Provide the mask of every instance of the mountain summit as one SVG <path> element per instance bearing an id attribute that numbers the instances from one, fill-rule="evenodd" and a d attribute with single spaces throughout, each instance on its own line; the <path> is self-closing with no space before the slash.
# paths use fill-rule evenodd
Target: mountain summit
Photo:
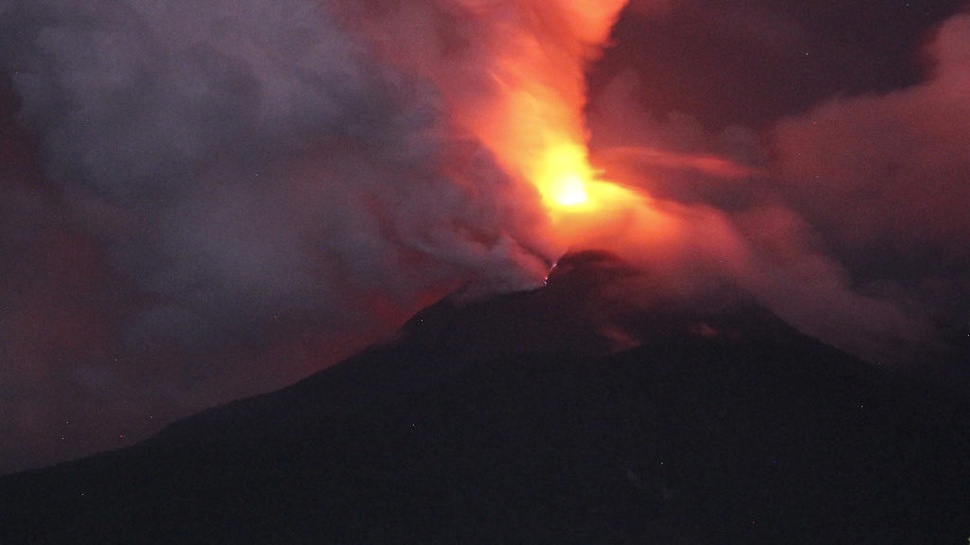
<path id="1" fill-rule="evenodd" d="M 421 312 L 405 325 L 398 340 L 376 346 L 281 391 L 232 403 L 173 424 L 156 437 L 130 448 L 48 468 L 0 478 L 0 544 L 211 544 L 552 543 L 600 544 L 965 543 L 970 534 L 970 450 L 965 399 L 900 380 L 853 357 L 802 335 L 740 294 L 726 292 L 697 303 L 625 297 L 632 290 L 649 289 L 650 280 L 609 254 L 590 252 L 564 257 L 540 289 L 473 301 L 449 298 Z"/>

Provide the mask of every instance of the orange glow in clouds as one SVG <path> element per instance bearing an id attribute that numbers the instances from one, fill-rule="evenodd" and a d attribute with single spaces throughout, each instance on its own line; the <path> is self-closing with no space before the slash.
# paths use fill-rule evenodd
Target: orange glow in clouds
<path id="1" fill-rule="evenodd" d="M 625 203 L 630 206 L 645 205 L 645 199 L 631 190 L 602 179 L 599 172 L 590 165 L 585 147 L 575 144 L 560 144 L 548 150 L 537 164 L 529 179 L 535 186 L 541 195 L 543 203 L 553 220 L 566 215 L 583 212 L 592 213 L 609 208 L 614 208 Z"/>
<path id="2" fill-rule="evenodd" d="M 526 177 L 537 189 L 550 224 L 548 236 L 562 246 L 575 248 L 590 245 L 597 247 L 608 247 L 631 234 L 625 231 L 634 230 L 640 235 L 659 235 L 665 222 L 652 206 L 650 197 L 602 178 L 602 173 L 590 164 L 586 146 L 567 141 L 552 145 L 535 160 L 526 161 Z"/>
<path id="3" fill-rule="evenodd" d="M 551 223 L 551 236 L 566 246 L 578 241 L 575 234 L 603 228 L 602 222 L 611 223 L 620 211 L 647 206 L 647 199 L 630 190 L 602 178 L 602 173 L 590 165 L 583 109 L 586 102 L 585 67 L 597 54 L 626 0 L 593 1 L 585 0 L 521 0 L 512 3 L 517 9 L 516 18 L 504 19 L 496 26 L 503 34 L 490 44 L 491 65 L 487 68 L 494 90 L 472 108 L 456 108 L 468 128 L 488 147 L 506 170 L 535 187 Z M 508 20 L 514 20 L 516 24 L 507 25 Z"/>
<path id="4" fill-rule="evenodd" d="M 379 48 L 391 58 L 433 81 L 453 120 L 488 148 L 503 170 L 521 182 L 534 186 L 550 223 L 544 235 L 563 249 L 581 242 L 576 235 L 593 231 L 605 233 L 604 221 L 615 228 L 623 211 L 642 218 L 650 198 L 609 182 L 590 164 L 587 147 L 588 136 L 583 115 L 586 98 L 585 69 L 599 54 L 626 0 L 431 0 L 419 3 L 392 3 L 371 13 L 373 20 L 354 19 L 355 23 L 369 29 Z"/>
<path id="5" fill-rule="evenodd" d="M 514 145 L 494 145 L 493 151 L 510 171 L 518 173 L 536 188 L 550 223 L 549 237 L 566 247 L 596 241 L 601 244 L 619 230 L 634 228 L 628 220 L 637 216 L 637 229 L 643 230 L 643 219 L 655 215 L 651 209 L 649 196 L 604 179 L 602 172 L 591 165 L 585 144 L 579 137 L 563 132 L 550 131 L 547 127 L 528 128 L 520 124 L 510 128 L 514 130 L 519 129 L 524 132 L 496 142 L 515 141 Z M 560 114 L 567 119 L 574 113 L 565 109 Z M 527 142 L 537 134 L 542 136 L 536 142 Z M 517 115 L 512 118 L 525 119 L 528 115 Z"/>
<path id="6" fill-rule="evenodd" d="M 594 173 L 592 168 L 588 165 L 585 155 L 585 149 L 577 145 L 563 144 L 548 150 L 544 155 L 531 179 L 541 194 L 545 205 L 553 209 L 575 207 L 590 204 L 590 197 L 587 185 L 593 181 Z"/>

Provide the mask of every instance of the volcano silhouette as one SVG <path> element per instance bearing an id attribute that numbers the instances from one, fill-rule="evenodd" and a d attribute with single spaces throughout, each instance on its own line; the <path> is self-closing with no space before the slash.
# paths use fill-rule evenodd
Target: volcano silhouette
<path id="1" fill-rule="evenodd" d="M 155 437 L 130 448 L 0 479 L 0 543 L 6 544 L 510 544 L 765 544 L 966 543 L 970 533 L 970 445 L 965 397 L 905 381 L 802 334 L 740 294 L 727 292 L 691 304 L 661 299 L 633 304 L 623 294 L 649 285 L 649 280 L 608 254 L 590 252 L 564 257 L 541 289 L 476 301 L 444 300 L 413 317 L 396 341 L 379 345 L 281 391 L 235 402 L 175 423 Z"/>

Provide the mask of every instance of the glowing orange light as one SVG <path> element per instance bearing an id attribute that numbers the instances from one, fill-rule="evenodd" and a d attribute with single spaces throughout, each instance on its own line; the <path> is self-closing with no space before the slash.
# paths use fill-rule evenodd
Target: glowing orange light
<path id="1" fill-rule="evenodd" d="M 562 144 L 548 150 L 537 166 L 536 172 L 530 177 L 542 196 L 547 207 L 570 207 L 588 204 L 590 200 L 587 185 L 593 179 L 593 173 L 587 162 L 584 149 L 576 145 Z"/>
<path id="2" fill-rule="evenodd" d="M 646 202 L 635 191 L 607 182 L 590 164 L 587 147 L 588 135 L 583 114 L 586 97 L 585 66 L 597 56 L 627 0 L 516 0 L 505 2 L 460 1 L 442 12 L 468 15 L 459 34 L 481 38 L 445 55 L 437 42 L 424 39 L 434 33 L 414 34 L 414 24 L 398 24 L 395 10 L 387 11 L 389 19 L 380 23 L 380 44 L 388 55 L 436 83 L 454 121 L 487 147 L 500 167 L 517 180 L 534 186 L 550 222 L 550 237 L 569 244 L 576 233 L 586 233 L 623 215 L 625 210 L 642 206 Z M 401 21 L 411 21 L 409 15 L 401 3 Z M 387 37 L 386 28 L 401 30 L 391 40 Z M 456 61 L 465 61 L 463 69 L 456 69 Z"/>
<path id="3" fill-rule="evenodd" d="M 558 180 L 554 198 L 557 204 L 568 207 L 580 205 L 589 202 L 589 196 L 584 183 L 577 175 L 569 174 Z"/>
<path id="4" fill-rule="evenodd" d="M 558 143 L 549 147 L 538 162 L 534 163 L 529 179 L 536 187 L 552 220 L 568 219 L 573 222 L 577 220 L 579 215 L 585 216 L 587 220 L 593 219 L 591 215 L 613 211 L 624 207 L 643 205 L 644 201 L 642 197 L 633 191 L 600 178 L 600 173 L 590 165 L 585 146 L 568 142 L 567 138 L 563 137 L 564 143 Z"/>

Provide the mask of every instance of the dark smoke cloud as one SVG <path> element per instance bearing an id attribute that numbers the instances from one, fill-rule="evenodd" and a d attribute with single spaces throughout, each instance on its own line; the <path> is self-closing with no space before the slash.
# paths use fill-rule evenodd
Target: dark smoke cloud
<path id="1" fill-rule="evenodd" d="M 7 63 L 23 102 L 22 123 L 41 137 L 48 176 L 67 187 L 81 217 L 110 239 L 120 264 L 145 288 L 165 301 L 144 315 L 137 326 L 155 330 L 176 317 L 190 343 L 209 341 L 204 328 L 234 327 L 257 316 L 343 307 L 360 282 L 367 286 L 382 280 L 405 292 L 451 277 L 483 275 L 519 287 L 529 279 L 520 266 L 530 264 L 513 231 L 527 220 L 496 206 L 496 198 L 515 190 L 482 150 L 454 134 L 429 88 L 372 61 L 357 39 L 338 28 L 324 10 L 311 2 L 295 0 L 274 5 L 165 2 L 32 3 L 9 8 L 7 35 L 17 36 Z M 424 257 L 406 262 L 407 252 Z"/>
<path id="2" fill-rule="evenodd" d="M 0 58 L 11 93 L 4 101 L 4 129 L 12 142 L 36 139 L 36 150 L 11 150 L 27 157 L 23 166 L 4 170 L 2 328 L 4 439 L 5 468 L 42 463 L 67 440 L 73 453 L 116 444 L 104 439 L 127 428 L 150 429 L 140 418 L 164 418 L 293 381 L 327 362 L 312 352 L 323 344 L 330 359 L 387 330 L 428 301 L 456 288 L 497 291 L 533 287 L 548 267 L 533 233 L 535 195 L 498 168 L 485 147 L 453 124 L 430 83 L 379 62 L 362 39 L 339 26 L 327 3 L 302 0 L 225 2 L 1 1 Z"/>
<path id="3" fill-rule="evenodd" d="M 970 217 L 967 212 L 970 201 L 970 83 L 970 16 L 963 15 L 947 20 L 927 49 L 933 68 L 927 80 L 915 86 L 886 94 L 832 100 L 804 115 L 784 120 L 775 130 L 774 141 L 780 190 L 788 201 L 817 225 L 831 250 L 877 290 L 930 303 L 933 318 L 969 325 L 970 291 Z"/>
<path id="4" fill-rule="evenodd" d="M 428 1 L 242 0 L 237 2 L 0 0 L 0 124 L 0 438 L 0 473 L 125 444 L 190 411 L 293 382 L 394 329 L 409 312 L 458 287 L 477 292 L 533 287 L 551 258 L 535 191 L 506 170 L 467 129 L 492 117 L 506 58 L 530 61 L 528 73 L 578 112 L 584 103 L 582 61 L 591 61 L 612 17 L 606 3 L 584 2 L 604 12 L 588 34 L 570 31 L 575 13 L 557 12 L 544 0 L 503 3 Z M 695 79 L 675 80 L 674 71 L 647 65 L 649 79 L 630 71 L 601 86 L 588 114 L 596 158 L 619 182 L 646 189 L 656 198 L 657 217 L 641 218 L 646 234 L 612 237 L 626 258 L 656 275 L 669 297 L 696 298 L 729 282 L 742 287 L 800 329 L 880 362 L 933 338 L 932 322 L 967 324 L 970 301 L 967 208 L 967 22 L 962 16 L 944 26 L 930 48 L 936 69 L 924 83 L 899 91 L 817 102 L 835 89 L 828 62 L 814 60 L 774 82 L 759 72 L 756 92 L 732 81 L 719 63 L 683 69 Z M 712 41 L 698 40 L 698 29 L 683 33 L 670 62 L 686 66 L 703 52 L 738 42 L 753 68 L 790 67 L 806 48 L 823 45 L 795 13 L 804 6 L 691 0 L 634 0 L 616 37 L 636 35 L 636 20 L 690 21 L 683 14 L 707 13 Z M 658 114 L 643 104 L 651 89 L 665 87 L 686 98 L 691 114 Z M 839 69 L 881 73 L 864 46 L 839 42 L 823 58 L 847 52 Z M 796 84 L 824 71 L 829 83 L 802 93 Z M 776 113 L 811 103 L 818 107 L 775 124 Z M 754 130 L 730 124 L 753 120 Z M 578 114 L 562 122 L 582 125 Z"/>
<path id="5" fill-rule="evenodd" d="M 632 0 L 628 14 L 615 29 L 614 38 L 619 45 L 608 54 L 608 60 L 592 74 L 595 89 L 631 65 L 646 77 L 646 83 L 636 102 L 658 115 L 673 110 L 688 112 L 706 126 L 718 127 L 739 124 L 760 129 L 773 125 L 779 117 L 806 110 L 837 95 L 850 96 L 875 92 L 882 93 L 921 82 L 923 62 L 917 52 L 929 37 L 927 30 L 953 15 L 966 5 L 965 0 L 874 0 L 850 5 L 837 0 Z"/>
<path id="6" fill-rule="evenodd" d="M 902 90 L 827 101 L 803 115 L 785 118 L 762 134 L 732 125 L 715 133 L 687 114 L 655 115 L 638 102 L 643 84 L 636 73 L 627 71 L 602 88 L 589 113 L 596 158 L 621 182 L 647 189 L 654 197 L 679 206 L 670 208 L 693 240 L 719 240 L 713 247 L 692 246 L 693 257 L 680 261 L 668 259 L 649 265 L 670 276 L 691 278 L 700 286 L 723 277 L 750 290 L 764 304 L 807 333 L 877 362 L 906 361 L 940 341 L 939 325 L 966 329 L 970 304 L 968 255 L 970 228 L 965 211 L 970 207 L 970 170 L 966 152 L 970 147 L 967 64 L 970 47 L 970 25 L 965 15 L 948 20 L 926 50 L 935 68 L 924 82 Z M 703 162 L 713 157 L 724 158 L 723 162 Z"/>

